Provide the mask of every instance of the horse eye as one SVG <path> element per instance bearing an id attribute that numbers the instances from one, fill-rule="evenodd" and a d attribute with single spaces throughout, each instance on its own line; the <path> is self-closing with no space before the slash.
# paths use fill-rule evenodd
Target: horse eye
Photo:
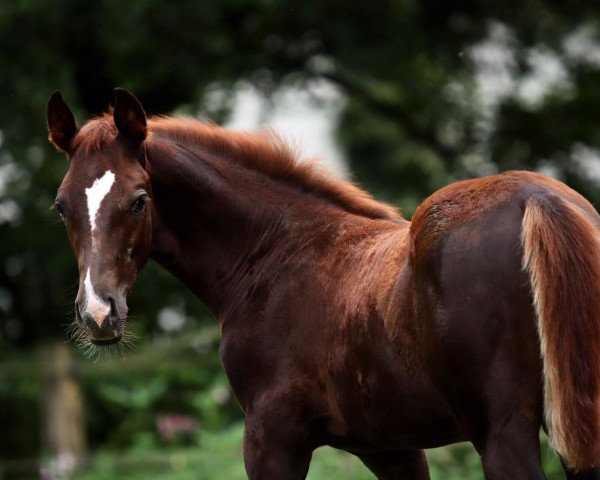
<path id="1" fill-rule="evenodd" d="M 131 214 L 138 214 L 142 213 L 145 207 L 146 202 L 147 198 L 147 194 L 141 194 L 136 200 L 130 209 Z"/>

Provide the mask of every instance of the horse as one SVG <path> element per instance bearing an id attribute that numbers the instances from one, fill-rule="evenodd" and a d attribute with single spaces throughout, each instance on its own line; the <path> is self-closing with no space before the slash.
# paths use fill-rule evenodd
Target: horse
<path id="1" fill-rule="evenodd" d="M 90 343 L 100 348 L 119 342 L 127 328 L 127 296 L 143 264 L 152 259 L 174 275 L 212 311 L 221 328 L 220 358 L 245 418 L 243 457 L 249 479 L 299 480 L 306 477 L 313 450 L 326 444 L 353 453 L 381 480 L 430 478 L 424 449 L 470 440 L 479 454 L 486 479 L 543 479 L 538 432 L 544 427 L 570 479 L 600 478 L 600 218 L 589 201 L 559 181 L 532 172 L 516 171 L 451 184 L 425 199 L 409 222 L 393 207 L 379 202 L 356 185 L 327 176 L 315 163 L 304 162 L 274 134 L 236 132 L 188 118 L 147 115 L 137 97 L 123 89 L 116 89 L 114 107 L 80 127 L 58 91 L 51 96 L 46 107 L 50 142 L 70 160 L 54 204 L 63 221 L 79 268 L 79 288 L 75 303 L 75 322 Z"/>

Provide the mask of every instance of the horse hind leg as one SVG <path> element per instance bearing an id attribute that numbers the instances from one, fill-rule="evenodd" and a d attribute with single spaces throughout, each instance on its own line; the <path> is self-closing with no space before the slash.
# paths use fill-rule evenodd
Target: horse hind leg
<path id="1" fill-rule="evenodd" d="M 489 431 L 483 440 L 473 442 L 481 457 L 484 473 L 486 480 L 501 480 L 505 479 L 518 480 L 542 480 L 546 478 L 541 465 L 538 435 L 539 426 L 528 424 L 523 425 L 523 419 L 513 418 L 498 431 Z"/>
<path id="2" fill-rule="evenodd" d="M 448 381 L 452 382 L 453 386 L 444 385 L 448 393 L 446 397 L 458 422 L 466 436 L 473 444 L 480 456 L 486 480 L 542 480 L 546 478 L 541 465 L 539 434 L 541 423 L 541 394 L 539 386 L 539 371 L 526 362 L 518 361 L 506 352 L 511 350 L 501 344 L 492 350 L 496 355 L 481 360 L 489 367 L 481 371 L 479 362 L 471 362 L 471 368 L 466 364 L 460 369 L 461 375 L 449 376 Z"/>
<path id="3" fill-rule="evenodd" d="M 423 271 L 424 280 L 437 288 L 423 289 L 420 300 L 425 364 L 428 375 L 452 411 L 465 436 L 472 442 L 481 457 L 486 480 L 532 480 L 545 478 L 541 465 L 539 442 L 539 431 L 542 419 L 542 391 L 540 379 L 542 369 L 535 316 L 527 283 L 528 279 L 515 252 L 520 250 L 520 230 L 521 210 L 509 205 L 471 225 L 469 229 L 458 230 L 445 239 L 444 248 L 455 253 L 446 257 L 440 270 Z M 477 238 L 478 248 L 463 248 L 473 243 L 473 238 Z"/>
<path id="4" fill-rule="evenodd" d="M 430 479 L 427 461 L 425 454 L 422 450 L 414 450 L 416 451 L 387 452 L 371 454 L 359 455 L 360 459 L 379 480 L 428 480 Z"/>
<path id="5" fill-rule="evenodd" d="M 592 470 L 584 472 L 574 472 L 569 469 L 563 464 L 563 468 L 565 472 L 567 480 L 600 480 L 600 468 L 596 468 Z"/>

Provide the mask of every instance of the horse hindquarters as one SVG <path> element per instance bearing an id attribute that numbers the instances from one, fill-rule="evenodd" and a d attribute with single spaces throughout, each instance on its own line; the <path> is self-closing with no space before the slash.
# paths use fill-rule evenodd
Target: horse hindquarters
<path id="1" fill-rule="evenodd" d="M 572 471 L 584 471 L 598 463 L 600 337 L 600 260 L 596 228 L 578 209 L 548 193 L 546 197 L 531 197 L 498 205 L 469 222 L 449 229 L 444 236 L 432 242 L 415 235 L 413 264 L 426 367 L 433 382 L 446 399 L 463 430 L 482 456 L 486 478 L 544 478 L 540 463 L 538 434 L 544 406 L 552 442 Z"/>
<path id="2" fill-rule="evenodd" d="M 551 442 L 567 467 L 575 471 L 586 470 L 598 465 L 600 458 L 600 243 L 597 229 L 578 207 L 552 196 L 536 196 L 527 201 L 523 221 L 522 238 L 524 255 L 523 263 L 530 277 L 538 323 L 541 350 L 543 359 L 545 418 Z"/>
<path id="3" fill-rule="evenodd" d="M 454 222 L 449 225 L 447 216 L 460 207 L 450 203 L 451 212 L 447 213 L 443 204 L 435 203 L 434 215 L 425 210 L 415 214 L 412 263 L 418 316 L 421 326 L 421 341 L 426 372 L 451 409 L 464 434 L 480 453 L 487 479 L 525 479 L 544 478 L 540 462 L 538 434 L 542 418 L 541 364 L 534 311 L 528 286 L 528 278 L 522 267 L 520 234 L 523 210 L 516 200 L 492 208 L 466 222 Z"/>

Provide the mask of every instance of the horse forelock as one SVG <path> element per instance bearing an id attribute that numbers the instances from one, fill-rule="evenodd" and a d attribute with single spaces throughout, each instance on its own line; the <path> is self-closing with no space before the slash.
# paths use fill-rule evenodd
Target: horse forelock
<path id="1" fill-rule="evenodd" d="M 98 117 L 93 118 L 86 123 L 78 132 L 73 141 L 74 150 L 88 155 L 102 151 L 111 151 L 114 147 L 117 134 L 117 130 L 113 120 L 112 108 L 110 110 Z"/>

